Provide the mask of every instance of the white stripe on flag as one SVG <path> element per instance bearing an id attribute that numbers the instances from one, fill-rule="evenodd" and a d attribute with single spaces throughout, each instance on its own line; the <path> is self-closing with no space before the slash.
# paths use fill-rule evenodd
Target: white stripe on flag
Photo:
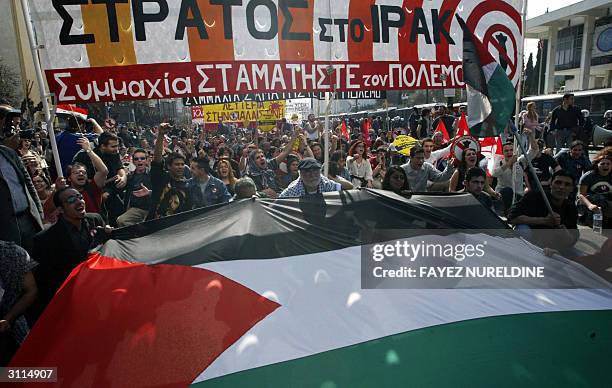
<path id="1" fill-rule="evenodd" d="M 248 331 L 196 378 L 196 382 L 240 371 L 303 357 L 387 336 L 436 325 L 472 319 L 502 315 L 556 311 L 593 310 L 612 309 L 612 291 L 581 289 L 449 289 L 373 290 L 361 289 L 361 247 L 352 247 L 335 251 L 268 260 L 240 260 L 209 263 L 199 266 L 219 273 L 280 304 L 279 308 Z M 489 239 L 488 247 L 487 265 L 500 265 L 508 260 L 508 252 L 521 250 L 521 257 L 515 256 L 516 265 L 548 265 L 554 261 L 568 277 L 589 283 L 592 277 L 594 284 L 602 281 L 580 265 L 545 257 L 519 239 Z M 456 237 L 464 242 L 482 242 L 483 235 L 467 236 Z M 420 236 L 417 241 L 429 241 L 426 236 Z M 432 236 L 430 241 L 439 242 L 439 237 Z M 535 284 L 541 284 L 541 279 L 534 279 Z"/>
<path id="2" fill-rule="evenodd" d="M 485 121 L 485 119 L 492 113 L 492 108 L 489 99 L 484 95 L 478 91 L 466 84 L 467 98 L 468 104 L 470 108 L 469 116 L 467 118 L 468 123 L 468 127 L 471 128 Z"/>
<path id="3" fill-rule="evenodd" d="M 494 72 L 498 65 L 498 63 L 497 62 L 493 62 L 482 66 L 482 68 L 486 82 L 489 83 L 490 80 Z"/>

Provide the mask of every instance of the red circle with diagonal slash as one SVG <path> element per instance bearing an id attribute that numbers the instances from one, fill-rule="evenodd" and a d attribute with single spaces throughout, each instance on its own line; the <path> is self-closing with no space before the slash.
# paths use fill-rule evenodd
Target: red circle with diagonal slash
<path id="1" fill-rule="evenodd" d="M 513 79 L 515 75 L 517 70 L 517 66 L 518 48 L 516 40 L 512 32 L 507 26 L 499 24 L 495 24 L 488 28 L 484 35 L 483 42 L 484 46 L 488 48 L 492 44 L 497 50 L 500 56 L 507 61 L 510 70 L 509 79 Z M 508 36 L 510 41 L 512 44 L 514 53 L 512 59 L 508 57 L 508 55 L 502 51 L 499 42 L 495 39 L 494 35 L 501 32 Z"/>
<path id="2" fill-rule="evenodd" d="M 518 11 L 510 4 L 502 0 L 487 0 L 478 5 L 470 14 L 466 24 L 471 31 L 475 32 L 479 22 L 485 15 L 491 12 L 500 12 L 505 14 L 515 23 L 521 34 L 523 30 L 521 17 Z M 501 32 L 509 36 L 514 48 L 513 61 L 505 54 L 505 58 L 511 70 L 509 77 L 512 80 L 515 76 L 517 71 L 518 57 L 518 46 L 515 38 L 511 31 L 506 25 L 500 24 L 496 24 L 488 27 L 484 35 L 483 40 L 486 48 L 490 43 L 497 48 L 501 55 L 503 55 L 499 49 L 499 45 L 494 37 L 494 34 Z"/>

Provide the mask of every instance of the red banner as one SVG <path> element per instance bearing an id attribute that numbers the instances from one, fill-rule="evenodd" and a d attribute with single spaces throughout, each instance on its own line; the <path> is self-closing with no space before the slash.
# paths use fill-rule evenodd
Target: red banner
<path id="1" fill-rule="evenodd" d="M 123 66 L 120 71 L 113 67 L 82 68 L 46 71 L 50 89 L 60 102 L 89 102 L 150 99 L 177 98 L 192 96 L 278 92 L 289 90 L 300 92 L 347 91 L 366 90 L 391 90 L 457 88 L 463 86 L 463 75 L 461 62 L 456 62 L 446 65 L 430 62 L 408 63 L 378 62 L 340 63 L 333 64 L 312 62 L 288 63 L 254 61 L 250 62 L 216 63 L 179 63 Z"/>

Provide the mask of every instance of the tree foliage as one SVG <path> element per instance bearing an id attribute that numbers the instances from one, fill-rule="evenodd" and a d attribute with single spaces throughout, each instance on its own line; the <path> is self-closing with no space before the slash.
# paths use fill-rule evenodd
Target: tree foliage
<path id="1" fill-rule="evenodd" d="M 20 76 L 16 73 L 0 59 L 0 103 L 9 104 L 13 106 L 18 106 L 20 103 Z"/>

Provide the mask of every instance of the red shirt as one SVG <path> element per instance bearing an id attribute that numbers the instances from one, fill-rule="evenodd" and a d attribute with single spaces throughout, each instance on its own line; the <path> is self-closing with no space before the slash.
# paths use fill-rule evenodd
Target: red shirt
<path id="1" fill-rule="evenodd" d="M 377 157 L 375 156 L 373 156 L 369 158 L 370 165 L 371 163 L 372 170 L 374 170 L 378 164 Z"/>
<path id="2" fill-rule="evenodd" d="M 89 180 L 81 192 L 80 193 L 82 194 L 85 202 L 86 212 L 91 213 L 101 213 L 102 193 L 101 189 L 97 186 L 93 180 Z"/>

